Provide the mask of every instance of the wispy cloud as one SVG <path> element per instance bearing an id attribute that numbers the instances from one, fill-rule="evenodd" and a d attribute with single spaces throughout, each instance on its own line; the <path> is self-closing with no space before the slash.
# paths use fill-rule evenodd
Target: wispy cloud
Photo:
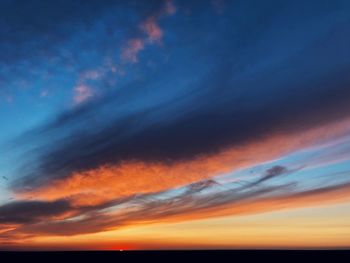
<path id="1" fill-rule="evenodd" d="M 91 88 L 85 84 L 78 84 L 74 89 L 74 101 L 76 105 L 78 105 L 87 101 L 92 98 L 94 93 L 93 92 Z"/>
<path id="2" fill-rule="evenodd" d="M 140 23 L 139 27 L 142 32 L 145 33 L 146 37 L 141 37 L 129 39 L 125 45 L 122 49 L 121 54 L 121 58 L 123 62 L 132 63 L 138 63 L 138 55 L 147 45 L 151 45 L 156 43 L 160 44 L 163 36 L 163 31 L 158 24 L 158 20 L 165 16 L 170 16 L 176 14 L 176 8 L 173 2 L 169 0 L 170 1 L 164 1 L 164 6 L 161 8 L 155 11 L 144 20 Z"/>
<path id="3" fill-rule="evenodd" d="M 104 231 L 128 226 L 136 223 L 149 222 L 178 222 L 184 220 L 206 218 L 216 216 L 251 214 L 288 208 L 299 207 L 350 200 L 349 189 L 349 184 L 342 184 L 304 189 L 299 188 L 297 181 L 286 183 L 269 185 L 266 181 L 249 188 L 235 184 L 225 185 L 218 184 L 213 180 L 200 182 L 167 192 L 137 195 L 101 206 L 92 207 L 79 219 L 74 217 L 40 222 L 33 224 L 22 224 L 15 229 L 7 231 L 8 235 L 24 234 L 35 235 L 76 235 Z M 165 197 L 170 194 L 170 197 Z"/>
<path id="4" fill-rule="evenodd" d="M 147 40 L 151 42 L 151 43 L 156 42 L 161 40 L 163 36 L 163 33 L 157 22 L 155 17 L 150 17 L 140 25 L 141 30 L 145 32 L 147 35 Z"/>
<path id="5" fill-rule="evenodd" d="M 104 73 L 97 69 L 93 69 L 95 70 L 90 70 L 84 71 L 81 73 L 79 78 L 81 82 L 83 82 L 89 80 L 96 80 L 102 77 Z"/>
<path id="6" fill-rule="evenodd" d="M 140 51 L 144 49 L 145 44 L 143 39 L 138 38 L 134 38 L 127 41 L 126 45 L 123 49 L 121 53 L 121 57 L 122 61 L 132 63 L 137 63 L 138 61 L 138 55 Z"/>

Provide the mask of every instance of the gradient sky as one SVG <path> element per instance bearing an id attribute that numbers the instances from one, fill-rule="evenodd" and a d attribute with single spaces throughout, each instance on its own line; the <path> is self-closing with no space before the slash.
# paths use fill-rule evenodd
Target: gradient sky
<path id="1" fill-rule="evenodd" d="M 0 12 L 0 250 L 15 249 L 51 250 L 88 249 L 198 249 L 223 248 L 350 248 L 350 2 L 346 0 L 312 1 L 207 0 L 199 1 L 176 0 L 80 1 L 17 1 L 3 0 Z"/>

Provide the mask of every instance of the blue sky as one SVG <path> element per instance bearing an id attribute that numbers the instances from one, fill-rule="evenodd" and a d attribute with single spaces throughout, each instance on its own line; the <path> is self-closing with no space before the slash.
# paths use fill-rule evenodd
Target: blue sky
<path id="1" fill-rule="evenodd" d="M 350 3 L 346 1 L 232 1 L 225 0 L 199 1 L 164 0 L 134 1 L 62 1 L 49 4 L 34 0 L 29 2 L 6 1 L 0 13 L 0 160 L 0 229 L 10 229 L 4 237 L 6 241 L 29 234 L 40 235 L 80 234 L 103 231 L 109 227 L 139 220 L 144 217 L 156 221 L 168 217 L 215 217 L 230 205 L 240 205 L 247 198 L 260 204 L 267 197 L 282 201 L 317 196 L 321 203 L 327 196 L 346 199 L 345 193 L 349 186 L 349 124 L 350 80 L 348 73 L 350 66 Z M 112 217 L 115 206 L 125 207 L 122 223 Z M 78 218 L 71 227 L 74 231 L 67 233 L 63 226 L 73 218 Z M 136 203 L 140 209 L 130 215 L 131 203 Z M 223 207 L 207 214 L 201 211 L 213 210 L 214 205 Z M 192 200 L 192 206 L 186 207 L 187 200 Z M 154 211 L 154 215 L 147 214 L 147 209 Z M 272 205 L 268 210 L 278 209 Z"/>

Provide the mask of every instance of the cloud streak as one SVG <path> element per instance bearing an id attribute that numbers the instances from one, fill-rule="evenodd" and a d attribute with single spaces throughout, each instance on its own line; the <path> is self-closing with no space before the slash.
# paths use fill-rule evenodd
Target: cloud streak
<path id="1" fill-rule="evenodd" d="M 121 58 L 122 62 L 127 63 L 138 63 L 138 56 L 141 51 L 144 50 L 147 45 L 151 45 L 155 43 L 161 43 L 163 36 L 163 32 L 158 24 L 158 20 L 163 16 L 170 16 L 175 14 L 176 9 L 172 1 L 163 1 L 163 7 L 158 9 L 152 14 L 148 16 L 145 20 L 140 23 L 139 28 L 142 32 L 146 34 L 146 38 L 140 36 L 140 37 L 129 39 L 125 45 L 122 49 L 121 54 Z"/>
<path id="2" fill-rule="evenodd" d="M 297 182 L 287 183 L 273 186 L 260 183 L 259 187 L 250 187 L 248 190 L 245 186 L 229 185 L 223 186 L 218 184 L 213 181 L 202 181 L 197 184 L 206 187 L 192 187 L 195 185 L 190 185 L 183 188 L 184 192 L 169 198 L 162 198 L 164 192 L 148 195 L 140 195 L 117 203 L 112 203 L 99 210 L 99 209 L 92 213 L 87 213 L 84 218 L 76 220 L 53 220 L 49 222 L 41 222 L 33 224 L 24 224 L 14 230 L 10 230 L 8 234 L 45 235 L 76 235 L 104 231 L 128 226 L 137 223 L 168 222 L 174 222 L 227 215 L 238 215 L 256 213 L 295 207 L 301 207 L 349 200 L 349 184 L 341 184 L 304 190 L 298 189 Z M 130 210 L 127 209 L 127 204 L 135 207 Z M 109 213 L 105 209 L 109 207 L 113 208 Z M 125 207 L 118 209 L 118 205 L 122 205 Z M 212 190 L 214 191 L 205 193 L 205 190 Z"/>
<path id="3" fill-rule="evenodd" d="M 75 104 L 79 104 L 83 103 L 87 101 L 93 97 L 93 91 L 88 86 L 83 84 L 80 84 L 74 88 L 75 95 L 74 96 L 74 100 Z"/>
<path id="4" fill-rule="evenodd" d="M 56 218 L 70 211 L 71 209 L 69 202 L 62 200 L 58 200 L 51 202 L 35 201 L 31 201 L 16 201 L 0 206 L 0 224 L 14 224 L 18 223 L 21 224 L 25 224 Z"/>

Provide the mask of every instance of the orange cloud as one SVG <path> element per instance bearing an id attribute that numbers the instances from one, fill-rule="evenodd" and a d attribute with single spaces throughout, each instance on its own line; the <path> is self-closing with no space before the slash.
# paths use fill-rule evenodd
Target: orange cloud
<path id="1" fill-rule="evenodd" d="M 0 234 L 5 233 L 12 230 L 16 229 L 20 224 L 0 224 Z"/>
<path id="2" fill-rule="evenodd" d="M 116 199 L 134 195 L 158 192 L 182 186 L 256 164 L 274 159 L 295 150 L 309 146 L 315 143 L 341 135 L 349 131 L 349 120 L 345 120 L 330 125 L 326 125 L 311 129 L 307 131 L 291 134 L 274 134 L 268 137 L 253 141 L 244 145 L 232 147 L 212 155 L 204 156 L 199 156 L 191 160 L 169 164 L 159 163 L 149 163 L 141 161 L 130 161 L 114 165 L 104 166 L 91 170 L 75 173 L 64 179 L 54 181 L 47 185 L 31 190 L 16 193 L 21 198 L 26 198 L 30 196 L 34 196 L 38 199 L 45 200 L 53 200 L 63 198 L 71 198 L 74 205 L 93 205 Z"/>

